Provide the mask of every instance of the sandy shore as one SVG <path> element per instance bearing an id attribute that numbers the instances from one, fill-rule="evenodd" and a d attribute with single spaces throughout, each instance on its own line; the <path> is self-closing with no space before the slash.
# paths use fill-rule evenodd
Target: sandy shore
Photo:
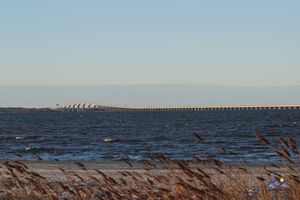
<path id="1" fill-rule="evenodd" d="M 10 195 L 11 199 L 23 199 L 24 195 L 30 199 L 73 199 L 79 197 L 82 199 L 150 199 L 194 199 L 209 195 L 210 199 L 239 199 L 256 199 L 257 195 L 268 195 L 267 193 L 262 194 L 258 191 L 265 191 L 269 183 L 275 180 L 275 177 L 289 180 L 289 176 L 299 172 L 299 166 L 294 167 L 294 171 L 285 167 L 274 167 L 253 166 L 249 167 L 240 165 L 231 166 L 218 163 L 214 164 L 205 164 L 201 162 L 186 163 L 179 161 L 169 161 L 164 162 L 140 163 L 130 163 L 126 162 L 112 163 L 96 163 L 86 162 L 82 163 L 74 162 L 18 161 L 0 161 L 0 196 Z M 294 185 L 293 190 L 287 194 L 292 195 L 298 190 L 298 185 Z M 296 194 L 296 199 L 300 195 Z M 265 196 L 261 198 L 266 200 Z"/>
<path id="2" fill-rule="evenodd" d="M 119 178 L 123 176 L 119 172 L 133 172 L 141 175 L 142 176 L 146 174 L 159 175 L 164 175 L 170 173 L 175 174 L 181 176 L 183 170 L 176 165 L 172 164 L 156 164 L 155 167 L 145 165 L 141 163 L 131 163 L 129 164 L 125 162 L 111 163 L 103 163 L 83 162 L 84 167 L 75 162 L 60 162 L 34 161 L 21 161 L 33 171 L 38 173 L 46 178 L 49 182 L 56 181 L 67 181 L 68 179 L 63 171 L 65 171 L 71 174 L 77 174 L 83 177 L 99 176 L 99 173 L 95 170 L 98 170 L 114 178 Z M 266 167 L 260 166 L 242 167 L 237 165 L 229 167 L 225 165 L 226 166 L 221 167 L 226 171 L 230 171 L 232 175 L 239 179 L 244 179 L 252 182 L 255 184 L 258 176 L 263 177 L 268 181 L 270 181 L 274 178 L 275 174 L 279 174 L 283 177 L 290 174 L 290 170 L 284 167 L 276 168 L 278 167 Z M 199 168 L 203 170 L 209 174 L 213 179 L 217 181 L 222 175 L 215 170 L 217 169 L 213 166 L 209 166 L 202 164 L 198 164 L 194 163 L 189 165 L 191 170 Z M 274 173 L 273 175 L 269 176 L 266 170 L 269 170 Z M 6 161 L 1 161 L 0 163 L 8 162 Z M 15 161 L 7 161 L 13 163 Z M 5 169 L 1 168 L 2 172 Z"/>

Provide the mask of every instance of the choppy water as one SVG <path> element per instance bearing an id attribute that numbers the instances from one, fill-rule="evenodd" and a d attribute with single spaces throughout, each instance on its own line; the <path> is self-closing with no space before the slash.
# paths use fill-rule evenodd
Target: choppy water
<path id="1" fill-rule="evenodd" d="M 77 112 L 32 112 L 0 113 L 0 159 L 14 159 L 35 160 L 39 157 L 45 160 L 75 160 L 105 162 L 118 161 L 125 159 L 136 161 L 148 159 L 152 154 L 164 154 L 176 159 L 188 159 L 195 155 L 202 157 L 214 155 L 226 162 L 237 162 L 240 158 L 244 158 L 250 163 L 272 163 L 280 161 L 273 151 L 281 145 L 274 145 L 269 148 L 262 145 L 256 140 L 255 135 L 259 134 L 266 137 L 270 142 L 278 144 L 277 137 L 287 138 L 291 137 L 297 141 L 298 147 L 300 143 L 300 110 L 283 110 L 281 111 L 212 111 L 190 112 L 125 113 Z M 193 135 L 194 130 L 206 140 L 200 144 Z M 225 153 L 220 151 L 221 144 L 227 149 Z"/>

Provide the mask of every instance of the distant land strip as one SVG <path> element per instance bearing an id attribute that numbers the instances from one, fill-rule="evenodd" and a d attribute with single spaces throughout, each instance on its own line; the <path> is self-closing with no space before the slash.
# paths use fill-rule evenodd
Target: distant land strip
<path id="1" fill-rule="evenodd" d="M 157 112 L 180 111 L 196 111 L 217 110 L 300 110 L 300 105 L 255 105 L 249 106 L 251 105 L 239 106 L 196 106 L 162 107 L 129 107 L 109 106 L 99 105 L 95 104 L 83 103 L 80 103 L 76 104 L 72 104 L 63 106 L 57 105 L 56 106 L 56 107 L 51 108 L 51 110 L 60 111 L 82 111 L 117 112 Z"/>

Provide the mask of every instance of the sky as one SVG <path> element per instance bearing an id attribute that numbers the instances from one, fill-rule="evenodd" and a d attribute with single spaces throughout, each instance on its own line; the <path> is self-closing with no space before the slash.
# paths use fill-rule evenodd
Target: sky
<path id="1" fill-rule="evenodd" d="M 0 0 L 0 88 L 8 93 L 0 93 L 0 106 L 7 105 L 43 105 L 55 102 L 66 101 L 59 92 L 69 88 L 71 93 L 76 86 L 105 87 L 119 87 L 118 94 L 125 89 L 129 92 L 138 86 L 157 88 L 150 101 L 154 102 L 161 97 L 158 85 L 164 88 L 188 85 L 211 88 L 224 88 L 224 92 L 238 87 L 266 89 L 287 87 L 289 92 L 300 85 L 300 25 L 300 1 L 264 0 L 240 1 L 160 0 L 143 1 L 137 0 L 86 1 L 80 0 L 53 0 L 49 1 L 31 0 L 16 0 L 4 1 Z M 45 100 L 33 101 L 29 104 L 25 104 L 21 101 L 29 87 L 36 88 L 43 87 L 44 94 L 49 96 L 56 87 L 59 91 L 52 97 L 53 102 Z M 198 99 L 192 95 L 189 102 L 178 100 L 185 90 L 174 96 L 174 103 L 182 104 L 194 102 L 191 98 Z M 95 97 L 90 92 L 86 100 L 99 102 L 103 96 Z M 152 104 L 138 92 L 140 104 Z M 257 91 L 252 102 L 262 101 Z M 290 93 L 282 103 L 290 101 L 300 101 L 300 98 L 289 100 Z M 74 95 L 73 101 L 82 100 L 82 96 Z M 218 104 L 226 104 L 226 98 L 220 98 Z M 31 98 L 35 99 L 39 96 L 38 92 L 33 92 Z M 241 90 L 237 89 L 235 95 L 242 96 Z M 133 104 L 137 99 L 126 97 Z M 15 92 L 17 96 L 6 99 Z M 209 104 L 209 100 L 200 103 Z M 113 98 L 105 101 L 114 102 Z M 5 95 L 6 101 L 1 100 Z M 245 102 L 240 98 L 239 103 Z M 274 101 L 269 97 L 269 102 Z M 209 94 L 216 90 L 210 90 Z M 19 90 L 11 89 L 15 87 Z"/>

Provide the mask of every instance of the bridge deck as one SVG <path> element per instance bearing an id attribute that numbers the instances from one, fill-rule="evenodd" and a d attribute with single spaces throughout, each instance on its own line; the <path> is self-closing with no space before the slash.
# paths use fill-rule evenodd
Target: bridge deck
<path id="1" fill-rule="evenodd" d="M 189 107 L 155 107 L 151 108 L 143 107 L 145 108 L 139 107 L 125 107 L 105 106 L 93 104 L 71 104 L 73 105 L 69 105 L 57 108 L 54 110 L 65 111 L 98 111 L 119 112 L 157 112 L 178 111 L 195 111 L 216 110 L 298 110 L 300 109 L 300 105 L 269 105 L 247 106 L 211 106 Z"/>

